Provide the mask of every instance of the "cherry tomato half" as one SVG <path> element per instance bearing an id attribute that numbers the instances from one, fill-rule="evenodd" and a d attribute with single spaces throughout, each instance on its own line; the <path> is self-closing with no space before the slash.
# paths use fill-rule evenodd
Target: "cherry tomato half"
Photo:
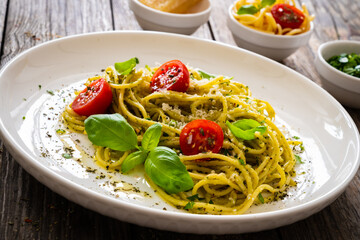
<path id="1" fill-rule="evenodd" d="M 72 108 L 77 114 L 85 116 L 89 116 L 94 114 L 98 114 L 105 113 L 107 108 L 108 108 L 112 101 L 112 91 L 110 85 L 102 78 L 93 82 L 82 91 L 80 93 L 75 99 L 72 104 Z"/>
<path id="2" fill-rule="evenodd" d="M 174 60 L 167 62 L 160 66 L 154 74 L 151 80 L 150 85 L 152 92 L 156 91 L 165 90 L 169 90 L 181 92 L 186 92 L 189 86 L 190 82 L 189 72 L 187 68 L 181 61 L 177 60 Z"/>
<path id="3" fill-rule="evenodd" d="M 203 119 L 200 119 L 189 122 L 187 125 L 185 125 L 181 132 L 180 137 L 180 147 L 184 155 L 193 155 L 204 152 L 208 152 L 210 151 L 214 153 L 218 153 L 222 147 L 224 138 L 224 135 L 221 127 L 216 123 L 212 121 Z"/>
<path id="4" fill-rule="evenodd" d="M 282 28 L 293 28 L 291 29 L 299 28 L 303 22 L 305 18 L 305 16 L 302 11 L 295 7 L 288 4 L 277 4 L 272 7 L 271 11 L 272 15 L 277 23 L 281 25 Z"/>

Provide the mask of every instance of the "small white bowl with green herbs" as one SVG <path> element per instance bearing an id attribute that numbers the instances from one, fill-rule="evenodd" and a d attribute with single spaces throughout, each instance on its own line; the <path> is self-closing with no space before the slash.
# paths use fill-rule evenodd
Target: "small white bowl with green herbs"
<path id="1" fill-rule="evenodd" d="M 360 41 L 344 40 L 336 40 L 324 43 L 319 47 L 315 61 L 315 66 L 321 77 L 322 86 L 340 102 L 349 107 L 360 108 Z"/>

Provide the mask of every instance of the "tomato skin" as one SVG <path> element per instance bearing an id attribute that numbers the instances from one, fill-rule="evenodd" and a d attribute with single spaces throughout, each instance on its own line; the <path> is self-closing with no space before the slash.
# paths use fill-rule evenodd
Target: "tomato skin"
<path id="1" fill-rule="evenodd" d="M 110 85 L 105 81 L 106 80 L 102 78 L 92 82 L 83 90 L 79 94 L 74 100 L 71 106 L 74 111 L 79 115 L 88 116 L 95 114 L 100 114 L 105 113 L 112 101 L 112 91 Z"/>
<path id="2" fill-rule="evenodd" d="M 210 152 L 217 153 L 221 150 L 223 143 L 224 139 L 224 135 L 221 127 L 216 123 L 212 121 L 203 119 L 200 119 L 189 122 L 187 125 L 185 125 L 181 132 L 180 137 L 180 147 L 183 154 L 188 155 L 193 155 L 204 152 Z"/>
<path id="3" fill-rule="evenodd" d="M 271 11 L 272 15 L 277 23 L 281 25 L 282 28 L 290 28 L 295 29 L 300 27 L 303 22 L 305 18 L 305 16 L 303 12 L 299 9 L 295 7 L 288 4 L 277 4 L 272 7 Z"/>
<path id="4" fill-rule="evenodd" d="M 181 61 L 177 60 L 173 60 L 165 63 L 157 69 L 153 76 L 151 80 L 150 85 L 152 92 L 164 90 L 169 90 L 181 92 L 186 92 L 189 87 L 190 83 L 190 76 L 189 72 L 187 68 Z"/>

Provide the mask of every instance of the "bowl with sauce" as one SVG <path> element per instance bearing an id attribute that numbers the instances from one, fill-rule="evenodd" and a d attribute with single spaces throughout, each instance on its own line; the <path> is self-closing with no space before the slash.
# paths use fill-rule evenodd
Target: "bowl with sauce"
<path id="1" fill-rule="evenodd" d="M 284 1 L 274 0 L 264 1 L 256 0 L 252 1 L 246 0 L 239 0 L 229 7 L 227 17 L 227 23 L 228 27 L 231 31 L 235 41 L 238 46 L 262 55 L 277 61 L 281 61 L 289 56 L 299 48 L 307 44 L 310 38 L 314 28 L 313 20 L 314 16 L 309 15 L 305 5 L 302 6 L 302 10 L 292 5 L 291 1 Z"/>
<path id="2" fill-rule="evenodd" d="M 321 78 L 322 86 L 340 102 L 349 107 L 360 108 L 360 41 L 346 40 L 334 40 L 336 41 L 331 41 L 321 44 L 317 52 L 317 56 L 315 60 L 315 66 Z"/>
<path id="3" fill-rule="evenodd" d="M 149 0 L 129 0 L 129 5 L 135 16 L 140 26 L 145 30 L 150 30 L 183 34 L 189 35 L 196 31 L 199 27 L 208 21 L 211 10 L 211 0 L 163 0 L 159 1 Z"/>

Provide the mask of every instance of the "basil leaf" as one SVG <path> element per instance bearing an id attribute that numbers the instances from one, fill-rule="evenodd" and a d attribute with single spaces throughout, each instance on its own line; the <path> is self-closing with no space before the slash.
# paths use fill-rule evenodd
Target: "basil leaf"
<path id="1" fill-rule="evenodd" d="M 258 12 L 260 10 L 253 5 L 245 5 L 240 8 L 239 9 L 237 13 L 239 15 L 248 14 L 252 15 Z"/>
<path id="2" fill-rule="evenodd" d="M 274 5 L 273 4 L 277 1 L 275 0 L 262 0 L 261 3 L 261 8 L 268 6 Z"/>
<path id="3" fill-rule="evenodd" d="M 126 75 L 130 73 L 135 67 L 139 62 L 138 58 L 134 57 L 136 58 L 132 58 L 124 62 L 119 62 L 114 64 L 114 66 L 117 71 L 120 75 Z"/>
<path id="4" fill-rule="evenodd" d="M 148 153 L 147 151 L 137 151 L 128 155 L 123 162 L 121 166 L 121 169 L 123 173 L 126 173 L 132 169 L 136 166 L 140 164 L 144 163 L 147 157 Z"/>
<path id="5" fill-rule="evenodd" d="M 176 152 L 171 149 L 167 147 L 159 146 L 161 147 L 157 147 L 150 152 L 145 162 L 145 171 L 150 178 L 151 178 L 153 182 L 162 188 L 168 193 L 171 194 L 186 191 L 192 188 L 194 184 L 184 164 L 180 160 Z"/>
<path id="6" fill-rule="evenodd" d="M 93 144 L 98 146 L 107 147 L 111 149 L 121 151 L 125 151 L 134 149 L 138 148 L 137 141 L 137 136 L 134 130 L 124 117 L 119 114 L 100 114 L 96 115 L 89 116 L 85 121 L 85 130 L 87 134 L 89 139 Z"/>
<path id="7" fill-rule="evenodd" d="M 243 129 L 241 130 L 246 130 L 254 128 L 260 126 L 260 123 L 252 119 L 243 119 L 239 120 L 233 123 L 233 125 L 237 127 Z"/>
<path id="8" fill-rule="evenodd" d="M 211 78 L 215 78 L 215 76 L 205 72 L 199 69 L 197 70 L 200 75 L 202 79 L 206 79 L 210 80 Z"/>
<path id="9" fill-rule="evenodd" d="M 235 136 L 235 137 L 246 140 L 251 140 L 255 139 L 255 132 L 259 132 L 263 135 L 266 131 L 266 126 L 261 126 L 258 122 L 257 125 L 259 126 L 254 127 L 252 127 L 256 125 L 251 121 L 255 121 L 254 120 L 250 121 L 243 121 L 241 119 L 239 123 L 239 121 L 232 124 L 230 122 L 226 121 L 226 124 L 230 130 Z M 247 120 L 252 120 L 250 119 L 244 119 Z M 243 126 L 243 130 L 242 128 Z"/>
<path id="10" fill-rule="evenodd" d="M 146 150 L 150 151 L 154 149 L 158 144 L 161 136 L 161 132 L 162 126 L 160 123 L 155 123 L 157 124 L 154 124 L 147 129 L 143 136 L 142 143 L 142 147 Z"/>

